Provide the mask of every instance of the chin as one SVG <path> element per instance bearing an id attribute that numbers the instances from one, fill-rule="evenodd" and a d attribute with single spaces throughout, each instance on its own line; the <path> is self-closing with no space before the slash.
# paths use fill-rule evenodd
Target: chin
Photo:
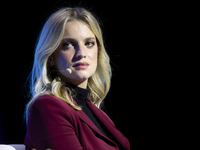
<path id="1" fill-rule="evenodd" d="M 70 77 L 74 79 L 72 80 L 83 81 L 84 81 L 90 78 L 94 73 L 91 73 L 87 71 L 83 70 L 81 70 L 73 72 L 70 76 L 72 76 Z"/>
<path id="2" fill-rule="evenodd" d="M 90 78 L 93 74 L 86 71 L 79 71 L 75 73 L 74 72 L 74 76 L 80 79 L 84 79 L 82 80 Z"/>
<path id="3" fill-rule="evenodd" d="M 95 70 L 90 70 L 84 69 L 86 70 L 72 70 L 72 73 L 70 74 L 62 74 L 64 78 L 65 78 L 69 81 L 68 82 L 78 83 L 76 82 L 80 83 L 85 81 L 91 77 L 95 72 Z"/>

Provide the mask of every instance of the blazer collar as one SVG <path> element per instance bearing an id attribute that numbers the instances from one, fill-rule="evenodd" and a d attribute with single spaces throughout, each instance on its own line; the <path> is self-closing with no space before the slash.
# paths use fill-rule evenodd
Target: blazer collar
<path id="1" fill-rule="evenodd" d="M 115 141 L 116 141 L 122 145 L 125 149 L 128 149 L 129 143 L 128 139 L 126 138 L 124 134 L 119 131 L 115 126 L 111 119 L 101 110 L 98 108 L 88 100 L 87 102 L 88 104 L 91 109 L 100 120 L 106 127 L 111 134 L 112 134 L 115 139 Z"/>
<path id="2" fill-rule="evenodd" d="M 77 113 L 80 119 L 86 123 L 91 129 L 106 139 L 110 141 L 110 139 L 105 136 L 96 126 L 86 114 L 81 110 L 79 111 L 77 111 Z M 92 111 L 94 110 L 90 107 L 92 106 L 93 107 L 97 107 L 95 106 L 89 101 L 87 101 L 87 102 L 89 106 L 92 110 Z M 94 111 L 95 115 L 96 115 L 96 114 Z"/>
<path id="3" fill-rule="evenodd" d="M 108 130 L 114 137 L 118 142 L 119 143 L 124 147 L 128 147 L 126 146 L 129 145 L 129 143 L 126 137 L 116 128 L 114 124 L 110 119 L 103 111 L 98 108 L 87 99 L 87 103 L 90 108 L 98 118 Z M 116 143 L 104 135 L 96 126 L 85 113 L 81 110 L 82 111 L 77 111 L 78 115 L 81 119 L 82 120 L 89 126 L 91 127 L 91 129 L 100 135 L 107 140 L 111 142 L 116 144 L 117 145 Z"/>

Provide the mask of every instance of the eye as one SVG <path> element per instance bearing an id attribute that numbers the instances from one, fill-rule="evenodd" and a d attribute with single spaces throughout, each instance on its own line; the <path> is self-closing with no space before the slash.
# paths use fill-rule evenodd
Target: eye
<path id="1" fill-rule="evenodd" d="M 92 48 L 95 44 L 95 42 L 91 41 L 93 42 L 86 42 L 85 44 L 88 48 Z"/>
<path id="2" fill-rule="evenodd" d="M 68 42 L 64 42 L 62 46 L 64 50 L 68 50 L 69 49 L 73 46 L 72 43 Z"/>

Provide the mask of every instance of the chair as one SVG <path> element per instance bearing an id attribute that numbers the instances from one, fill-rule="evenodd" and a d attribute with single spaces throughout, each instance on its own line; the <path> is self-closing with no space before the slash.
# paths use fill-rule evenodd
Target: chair
<path id="1" fill-rule="evenodd" d="M 0 144 L 0 150 L 25 150 L 25 145 L 21 144 L 14 144 L 6 145 L 2 144 L 4 145 Z"/>
<path id="2" fill-rule="evenodd" d="M 15 148 L 9 145 L 6 145 L 0 144 L 0 150 L 17 150 Z"/>
<path id="3" fill-rule="evenodd" d="M 25 150 L 25 145 L 23 144 L 11 144 L 9 145 L 13 147 L 17 150 Z"/>

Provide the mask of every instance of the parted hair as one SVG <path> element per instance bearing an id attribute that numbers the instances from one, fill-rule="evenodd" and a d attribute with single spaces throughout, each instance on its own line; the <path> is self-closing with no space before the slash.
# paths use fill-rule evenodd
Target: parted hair
<path id="1" fill-rule="evenodd" d="M 44 25 L 38 38 L 36 45 L 32 70 L 30 74 L 28 79 L 29 87 L 29 91 L 30 100 L 27 104 L 25 112 L 26 121 L 28 120 L 28 116 L 32 105 L 35 99 L 40 96 L 46 94 L 52 94 L 57 97 L 61 99 L 70 105 L 77 110 L 81 110 L 81 107 L 74 104 L 72 96 L 72 88 L 69 86 L 54 72 L 52 65 L 53 57 L 54 53 L 59 46 L 64 36 L 65 26 L 67 22 L 74 20 L 82 21 L 87 24 L 96 37 L 98 48 L 97 68 L 94 74 L 88 79 L 88 83 L 87 87 L 89 90 L 88 98 L 96 107 L 100 108 L 103 100 L 107 94 L 110 88 L 111 72 L 110 60 L 105 48 L 101 29 L 97 19 L 96 19 L 92 13 L 83 8 L 78 7 L 74 8 L 68 8 L 62 8 L 57 11 L 50 16 Z"/>

